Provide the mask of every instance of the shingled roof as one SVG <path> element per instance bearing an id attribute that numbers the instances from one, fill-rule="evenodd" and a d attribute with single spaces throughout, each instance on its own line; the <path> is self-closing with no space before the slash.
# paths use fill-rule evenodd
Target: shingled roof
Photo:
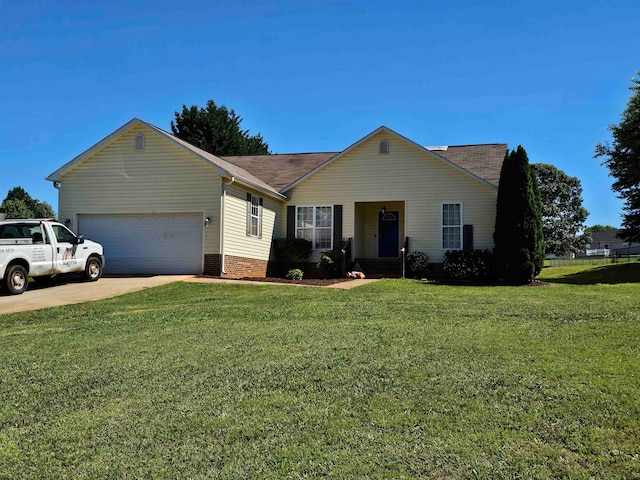
<path id="1" fill-rule="evenodd" d="M 318 152 L 311 153 L 241 156 L 228 156 L 220 157 L 228 162 L 241 168 L 281 192 L 288 186 L 326 162 L 341 152 Z M 507 150 L 507 144 L 482 144 L 432 148 L 433 152 L 476 176 L 497 187 L 499 180 L 501 167 Z"/>
<path id="2" fill-rule="evenodd" d="M 340 152 L 319 152 L 317 153 L 283 154 L 265 155 L 241 156 L 229 156 L 219 157 L 230 163 L 239 167 L 262 180 L 276 189 L 280 191 L 325 162 Z"/>
<path id="3" fill-rule="evenodd" d="M 508 149 L 507 144 L 480 144 L 476 145 L 449 146 L 444 149 L 432 149 L 433 152 L 468 171 L 480 178 L 497 187 L 499 182 L 501 167 Z"/>

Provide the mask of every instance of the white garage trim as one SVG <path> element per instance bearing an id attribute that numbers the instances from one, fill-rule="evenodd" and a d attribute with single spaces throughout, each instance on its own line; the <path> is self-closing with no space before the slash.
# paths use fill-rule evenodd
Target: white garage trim
<path id="1" fill-rule="evenodd" d="M 138 213 L 134 214 L 112 213 L 85 213 L 76 215 L 78 230 L 84 237 L 101 243 L 104 247 L 106 260 L 105 273 L 110 274 L 198 274 L 202 273 L 204 266 L 204 212 L 183 213 L 164 212 L 160 213 Z"/>

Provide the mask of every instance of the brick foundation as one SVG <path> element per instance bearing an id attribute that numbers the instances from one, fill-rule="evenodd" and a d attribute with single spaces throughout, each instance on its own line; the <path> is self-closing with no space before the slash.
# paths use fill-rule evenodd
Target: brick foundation
<path id="1" fill-rule="evenodd" d="M 205 254 L 204 259 L 204 274 L 212 276 L 219 276 L 221 272 L 221 254 Z"/>
<path id="2" fill-rule="evenodd" d="M 226 278 L 261 277 L 267 276 L 268 261 L 227 255 L 225 257 L 225 265 L 226 275 L 221 272 L 221 254 L 205 254 L 205 261 L 204 274 Z"/>

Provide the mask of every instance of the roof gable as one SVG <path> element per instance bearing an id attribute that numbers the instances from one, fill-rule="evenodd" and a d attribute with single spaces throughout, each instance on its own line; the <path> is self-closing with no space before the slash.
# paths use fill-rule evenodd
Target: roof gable
<path id="1" fill-rule="evenodd" d="M 141 126 L 153 133 L 160 136 L 215 168 L 219 175 L 232 177 L 241 182 L 280 198 L 285 197 L 278 190 L 242 168 L 196 147 L 151 124 L 135 118 L 118 129 L 76 157 L 45 178 L 53 182 L 60 182 L 65 174 L 73 168 L 79 166 L 93 155 L 109 145 L 134 126 Z"/>
<path id="2" fill-rule="evenodd" d="M 286 198 L 284 193 L 296 186 L 314 174 L 347 154 L 380 133 L 394 137 L 418 150 L 418 151 L 450 166 L 491 188 L 497 189 L 502 163 L 507 152 L 507 144 L 492 144 L 439 147 L 424 147 L 384 126 L 379 127 L 341 152 L 326 152 L 245 156 L 232 156 L 218 157 L 198 148 L 147 122 L 134 118 L 51 174 L 46 179 L 53 182 L 60 182 L 65 174 L 89 159 L 93 155 L 109 145 L 135 126 L 141 126 L 198 158 L 217 170 L 219 175 L 233 178 L 240 182 L 278 198 Z"/>
<path id="3" fill-rule="evenodd" d="M 420 145 L 385 126 L 381 126 L 353 144 L 346 149 L 330 158 L 280 191 L 285 192 L 295 187 L 322 169 L 341 158 L 375 136 L 382 132 L 394 137 L 412 146 L 421 152 L 443 162 L 493 189 L 497 189 L 500 171 L 507 149 L 507 144 L 474 145 L 454 147 L 448 147 L 445 152 L 442 147 L 438 147 L 437 152 Z"/>

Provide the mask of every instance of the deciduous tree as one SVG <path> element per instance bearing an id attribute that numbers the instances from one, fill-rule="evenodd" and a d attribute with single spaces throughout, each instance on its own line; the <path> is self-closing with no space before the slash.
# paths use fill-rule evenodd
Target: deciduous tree
<path id="1" fill-rule="evenodd" d="M 640 241 L 640 79 L 632 78 L 631 95 L 626 108 L 622 113 L 620 124 L 608 126 L 613 138 L 613 143 L 597 144 L 595 150 L 595 157 L 605 157 L 603 164 L 609 168 L 609 175 L 615 178 L 612 188 L 624 202 L 623 211 L 622 231 L 620 235 L 625 241 Z"/>
<path id="2" fill-rule="evenodd" d="M 585 228 L 584 233 L 586 234 L 590 234 L 594 232 L 601 232 L 605 231 L 614 230 L 617 228 L 609 225 L 605 225 L 597 224 L 592 226 Z"/>
<path id="3" fill-rule="evenodd" d="M 540 163 L 531 165 L 538 181 L 542 206 L 542 226 L 545 244 L 545 253 L 561 256 L 578 252 L 584 249 L 589 240 L 588 236 L 581 233 L 584 228 L 584 223 L 589 213 L 582 205 L 582 190 L 579 178 L 570 176 L 554 166 Z"/>
<path id="4" fill-rule="evenodd" d="M 218 156 L 233 155 L 254 155 L 269 154 L 269 147 L 260 134 L 249 135 L 248 130 L 242 130 L 240 127 L 242 120 L 233 110 L 229 110 L 224 106 L 217 106 L 214 101 L 209 100 L 204 108 L 199 108 L 194 105 L 188 108 L 184 104 L 181 112 L 175 112 L 175 120 L 171 122 L 172 133 L 177 137 L 201 149 Z"/>
<path id="5" fill-rule="evenodd" d="M 53 209 L 48 203 L 33 198 L 21 187 L 15 187 L 10 190 L 0 206 L 0 211 L 3 211 L 8 219 L 17 218 L 51 218 L 55 216 Z"/>

